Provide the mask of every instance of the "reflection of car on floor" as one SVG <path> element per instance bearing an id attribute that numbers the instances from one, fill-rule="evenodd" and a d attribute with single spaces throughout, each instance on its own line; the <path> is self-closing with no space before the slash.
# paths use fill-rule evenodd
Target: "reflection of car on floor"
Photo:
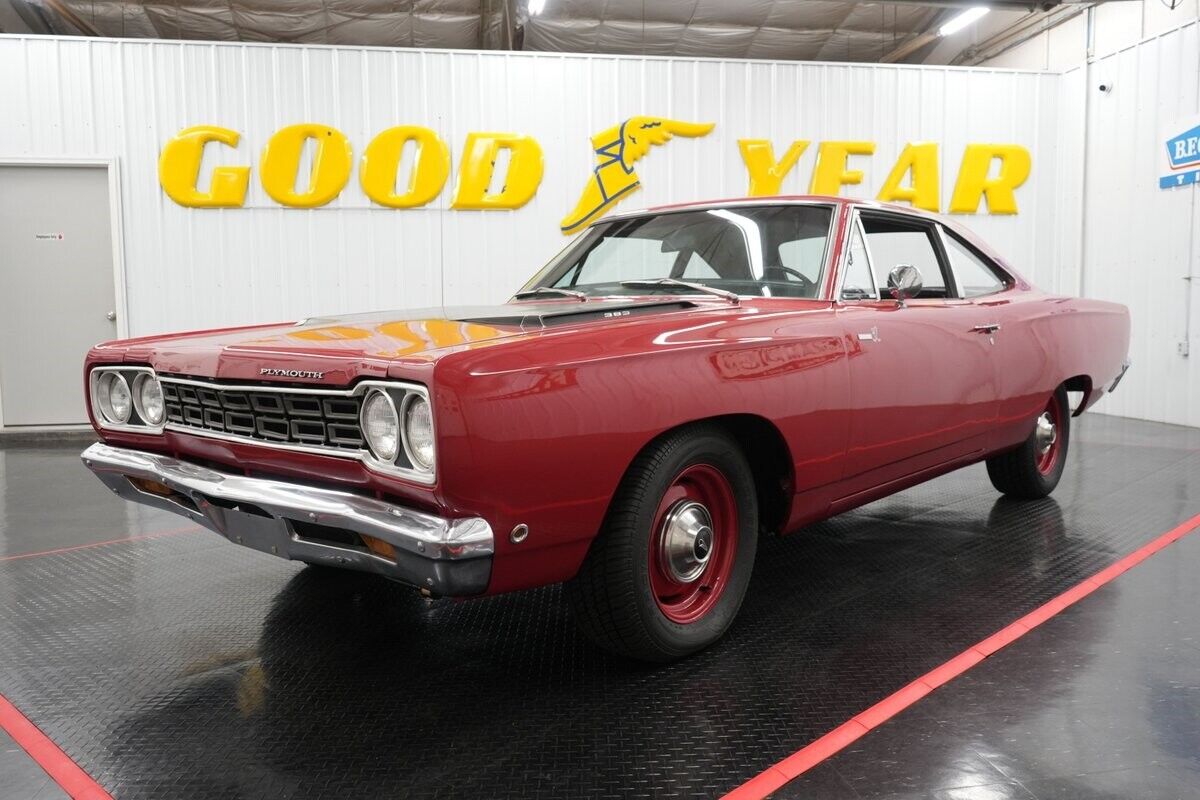
<path id="1" fill-rule="evenodd" d="M 721 637 L 739 608 L 752 568 L 759 533 L 789 531 L 982 459 L 996 488 L 1016 498 L 1045 497 L 1060 480 L 1069 439 L 1068 391 L 1081 393 L 1076 415 L 1114 387 L 1127 366 L 1129 315 L 1121 305 L 1042 294 L 960 226 L 908 209 L 815 196 L 696 204 L 611 216 L 593 225 L 503 306 L 383 313 L 111 342 L 92 349 L 86 363 L 92 420 L 102 439 L 82 456 L 101 479 L 122 497 L 181 513 L 237 543 L 288 558 L 386 575 L 433 595 L 480 596 L 568 580 L 579 623 L 601 646 L 638 658 L 665 661 L 694 651 Z"/>

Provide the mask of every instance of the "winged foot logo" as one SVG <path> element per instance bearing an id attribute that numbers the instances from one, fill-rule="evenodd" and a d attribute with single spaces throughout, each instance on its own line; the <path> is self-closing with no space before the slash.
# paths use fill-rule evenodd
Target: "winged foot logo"
<path id="1" fill-rule="evenodd" d="M 563 233 L 570 234 L 597 218 L 628 194 L 639 187 L 640 182 L 633 165 L 645 157 L 653 145 L 663 145 L 675 136 L 700 137 L 709 133 L 716 123 L 694 123 L 649 116 L 635 116 L 592 137 L 592 143 L 597 162 L 575 208 L 560 222 Z"/>

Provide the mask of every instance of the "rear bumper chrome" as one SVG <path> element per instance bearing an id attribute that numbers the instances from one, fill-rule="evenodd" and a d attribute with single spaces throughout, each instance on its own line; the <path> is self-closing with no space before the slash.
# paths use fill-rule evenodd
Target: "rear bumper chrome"
<path id="1" fill-rule="evenodd" d="M 1119 374 L 1112 382 L 1108 388 L 1108 392 L 1111 393 L 1115 390 L 1130 367 L 1132 362 L 1127 358 L 1123 363 Z"/>
<path id="2" fill-rule="evenodd" d="M 97 442 L 82 453 L 82 461 L 114 492 L 125 499 L 180 514 L 236 543 L 288 559 L 376 573 L 426 590 L 435 595 L 462 596 L 483 593 L 490 577 L 494 535 L 488 523 L 480 517 L 448 519 L 347 492 L 313 487 L 298 483 L 230 474 L 156 453 L 113 447 Z"/>

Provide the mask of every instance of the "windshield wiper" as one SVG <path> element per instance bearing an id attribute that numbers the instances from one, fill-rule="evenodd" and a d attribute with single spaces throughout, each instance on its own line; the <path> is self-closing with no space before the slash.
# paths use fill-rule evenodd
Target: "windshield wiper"
<path id="1" fill-rule="evenodd" d="M 723 298 L 734 304 L 740 304 L 740 298 L 736 293 L 698 283 L 689 282 L 667 277 L 668 278 L 628 280 L 619 282 L 622 287 L 635 288 L 681 287 Z"/>
<path id="2" fill-rule="evenodd" d="M 548 287 L 545 286 L 519 292 L 513 295 L 513 299 L 520 299 L 539 296 L 545 294 L 550 294 L 575 298 L 582 302 L 586 302 L 588 298 L 586 294 L 578 291 L 554 287 Z"/>

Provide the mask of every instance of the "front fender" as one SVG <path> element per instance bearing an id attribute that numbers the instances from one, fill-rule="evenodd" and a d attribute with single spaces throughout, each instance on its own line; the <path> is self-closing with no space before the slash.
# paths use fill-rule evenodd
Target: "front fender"
<path id="1" fill-rule="evenodd" d="M 790 447 L 797 484 L 808 487 L 839 478 L 830 467 L 831 456 L 843 452 L 847 434 L 845 348 L 831 315 L 809 319 L 724 319 L 707 329 L 664 336 L 635 325 L 616 338 L 611 328 L 587 334 L 536 339 L 444 359 L 436 371 L 441 451 L 440 484 L 447 503 L 487 518 L 497 534 L 491 593 L 568 580 L 576 573 L 601 525 L 617 486 L 637 453 L 661 433 L 691 421 L 732 414 L 754 414 L 776 424 Z M 508 532 L 521 523 L 529 527 L 528 538 L 515 545 Z"/>

